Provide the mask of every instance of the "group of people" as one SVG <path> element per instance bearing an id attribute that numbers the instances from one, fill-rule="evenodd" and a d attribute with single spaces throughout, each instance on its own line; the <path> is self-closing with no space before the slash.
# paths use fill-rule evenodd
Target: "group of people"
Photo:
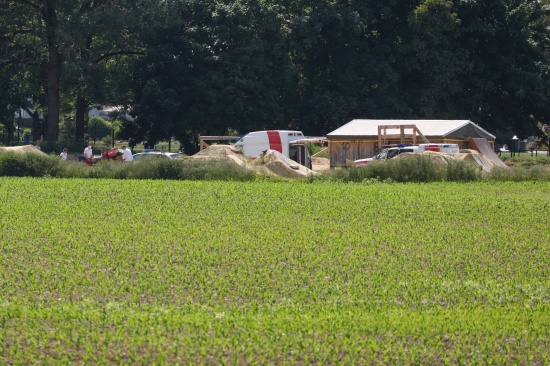
<path id="1" fill-rule="evenodd" d="M 83 162 L 90 166 L 93 165 L 93 156 L 92 147 L 89 142 L 83 152 Z M 129 162 L 133 161 L 133 156 L 131 150 L 124 145 L 121 147 L 123 151 L 122 154 L 122 162 Z M 68 149 L 64 148 L 62 152 L 61 152 L 59 156 L 61 160 L 66 161 L 68 157 Z M 115 147 L 106 153 L 110 154 L 113 153 L 115 157 L 120 154 L 117 147 Z M 109 155 L 110 158 L 114 156 Z"/>

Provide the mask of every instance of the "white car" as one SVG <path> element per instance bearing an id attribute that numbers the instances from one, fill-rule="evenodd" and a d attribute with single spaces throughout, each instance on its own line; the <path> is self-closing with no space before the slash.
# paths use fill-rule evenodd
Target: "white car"
<path id="1" fill-rule="evenodd" d="M 179 159 L 182 155 L 179 153 L 163 152 L 151 151 L 149 152 L 137 153 L 133 155 L 134 161 L 137 161 L 147 159 L 158 159 L 156 158 L 165 159 Z"/>
<path id="2" fill-rule="evenodd" d="M 373 161 L 383 161 L 394 157 L 402 153 L 409 152 L 419 154 L 430 151 L 433 152 L 437 152 L 445 154 L 458 154 L 460 151 L 458 144 L 440 143 L 428 143 L 424 144 L 421 144 L 417 146 L 409 145 L 399 145 L 396 147 L 388 148 L 383 150 L 376 156 L 370 158 L 355 160 L 353 165 L 357 167 L 363 166 Z"/>
<path id="3" fill-rule="evenodd" d="M 360 159 L 354 161 L 354 166 L 358 167 L 363 166 L 371 162 L 376 161 L 383 161 L 394 157 L 402 153 L 409 152 L 414 153 L 419 148 L 416 146 L 400 146 L 384 149 L 377 155 L 370 158 Z"/>

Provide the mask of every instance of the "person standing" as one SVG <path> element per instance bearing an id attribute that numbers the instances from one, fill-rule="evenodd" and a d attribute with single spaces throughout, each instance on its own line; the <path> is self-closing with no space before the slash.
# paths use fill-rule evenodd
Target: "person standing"
<path id="1" fill-rule="evenodd" d="M 132 153 L 130 149 L 123 145 L 122 147 L 123 151 L 123 157 L 122 155 L 123 162 L 129 162 L 133 161 L 133 157 Z"/>
<path id="2" fill-rule="evenodd" d="M 92 162 L 92 155 L 93 157 L 91 145 L 89 142 L 86 147 L 83 154 L 84 156 L 84 162 L 88 165 L 93 165 Z"/>
<path id="3" fill-rule="evenodd" d="M 59 156 L 62 161 L 66 161 L 67 159 L 68 153 L 68 149 L 66 148 L 64 148 L 62 152 L 61 152 Z"/>

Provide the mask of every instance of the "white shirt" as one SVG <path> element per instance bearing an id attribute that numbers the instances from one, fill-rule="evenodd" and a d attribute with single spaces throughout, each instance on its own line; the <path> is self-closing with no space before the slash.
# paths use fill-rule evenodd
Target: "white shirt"
<path id="1" fill-rule="evenodd" d="M 92 149 L 90 147 L 86 147 L 84 151 L 84 157 L 90 159 L 92 158 Z"/>
<path id="2" fill-rule="evenodd" d="M 124 162 L 128 162 L 133 161 L 133 156 L 130 149 L 128 148 L 126 148 L 123 153 L 123 160 Z"/>
<path id="3" fill-rule="evenodd" d="M 61 152 L 63 153 L 59 153 L 61 154 L 59 155 L 62 161 L 63 159 L 63 161 L 67 160 L 67 153 L 65 152 Z"/>

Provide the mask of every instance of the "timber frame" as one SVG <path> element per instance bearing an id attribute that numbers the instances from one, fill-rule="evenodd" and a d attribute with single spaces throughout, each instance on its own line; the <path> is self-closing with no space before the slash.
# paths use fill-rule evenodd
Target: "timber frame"
<path id="1" fill-rule="evenodd" d="M 412 140 L 412 144 L 415 145 L 417 144 L 417 137 L 426 143 L 430 143 L 428 140 L 413 123 L 409 125 L 378 125 L 378 146 L 381 148 L 387 145 L 387 139 L 399 139 L 403 144 L 408 140 Z M 387 130 L 392 130 L 399 129 L 400 134 L 387 134 Z M 413 130 L 410 132 L 406 134 L 406 130 Z"/>
<path id="2" fill-rule="evenodd" d="M 241 136 L 200 136 L 199 139 L 200 149 L 201 151 L 205 149 L 210 146 L 212 142 L 217 141 L 226 141 L 235 142 L 241 138 Z"/>

